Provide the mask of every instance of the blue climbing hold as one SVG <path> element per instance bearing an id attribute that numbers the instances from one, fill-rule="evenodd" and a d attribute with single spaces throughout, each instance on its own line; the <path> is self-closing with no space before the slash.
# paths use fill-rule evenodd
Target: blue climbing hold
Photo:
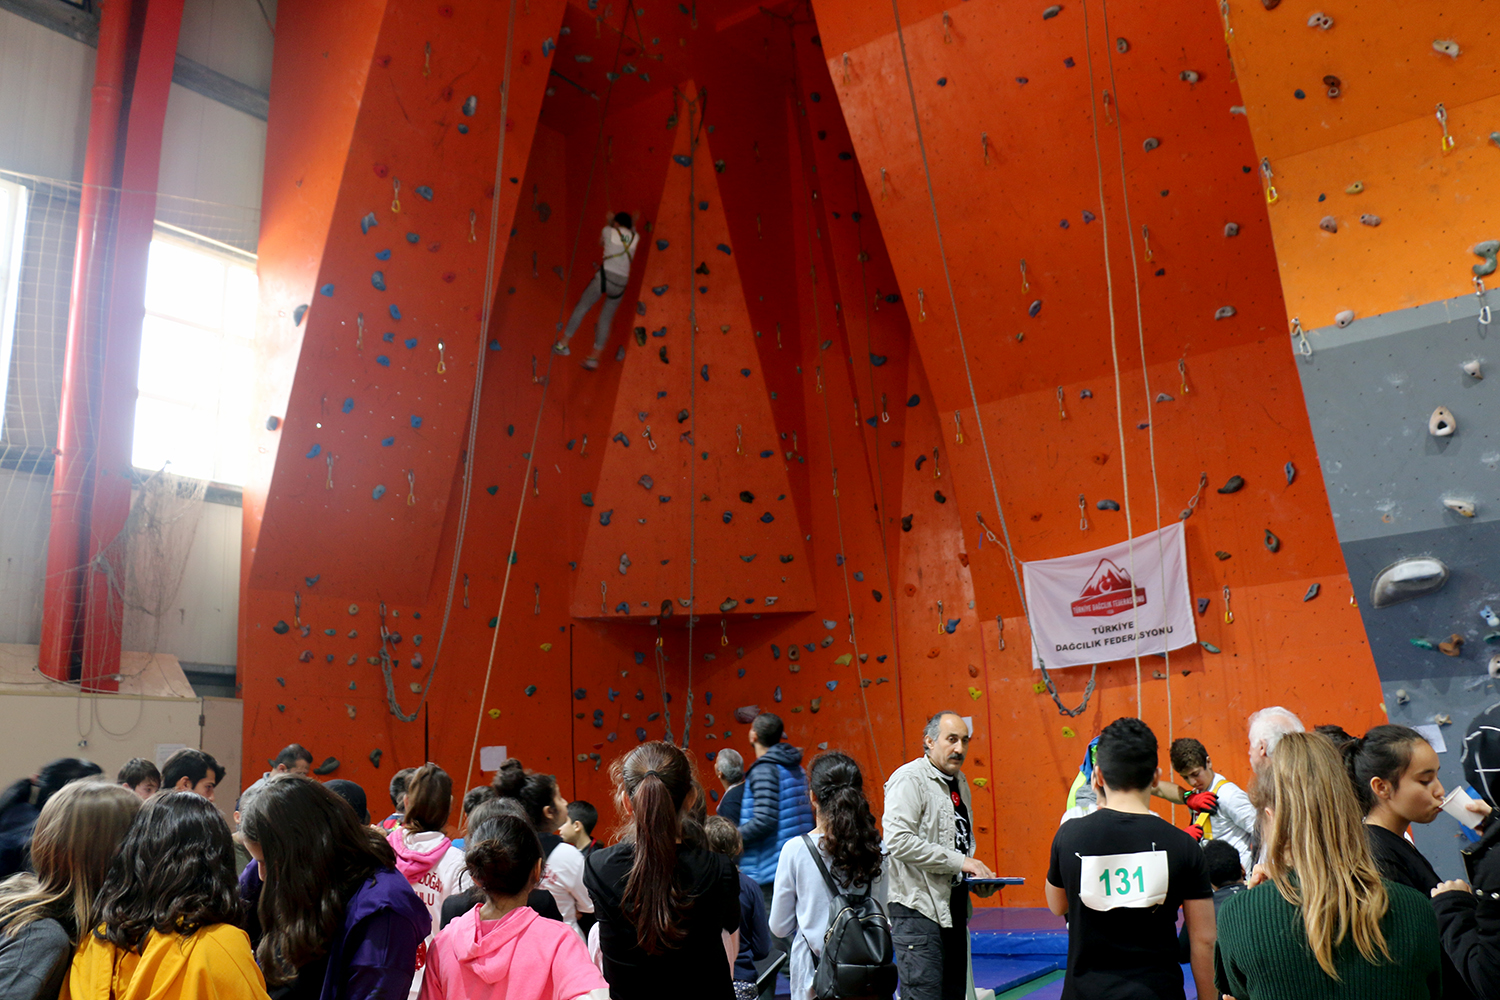
<path id="1" fill-rule="evenodd" d="M 620 443 L 628 448 L 630 445 L 630 441 L 622 431 L 615 434 L 612 440 Z"/>
<path id="2" fill-rule="evenodd" d="M 392 253 L 391 249 L 386 248 L 379 251 L 375 254 L 376 260 L 386 261 L 391 259 Z"/>
<path id="3" fill-rule="evenodd" d="M 944 631 L 949 634 L 953 634 L 956 630 L 960 622 L 960 619 L 948 619 L 944 626 Z"/>
<path id="4" fill-rule="evenodd" d="M 550 55 L 555 49 L 556 45 L 554 41 L 551 37 L 547 37 L 542 44 L 542 54 L 544 58 Z"/>
<path id="5" fill-rule="evenodd" d="M 389 305 L 388 310 L 390 317 L 394 320 L 399 321 L 401 318 L 401 314 L 399 309 L 396 304 L 393 303 Z"/>
<path id="6" fill-rule="evenodd" d="M 765 458 L 773 457 L 774 451 L 768 449 L 764 450 L 760 453 L 760 457 Z"/>
<path id="7" fill-rule="evenodd" d="M 423 418 L 417 415 L 410 415 L 410 426 L 415 429 L 421 427 Z"/>
<path id="8" fill-rule="evenodd" d="M 615 610 L 618 613 L 628 613 L 629 607 L 627 603 L 623 601 L 616 605 Z"/>
<path id="9" fill-rule="evenodd" d="M 346 414 L 351 413 L 355 405 L 354 398 L 350 397 L 346 398 L 342 406 L 342 412 Z"/>
<path id="10" fill-rule="evenodd" d="M 319 290 L 320 294 L 331 298 L 334 294 L 335 286 L 331 282 L 322 286 Z"/>
<path id="11" fill-rule="evenodd" d="M 434 197 L 433 191 L 428 185 L 416 186 L 415 191 L 419 196 L 428 201 L 432 201 Z"/>
<path id="12" fill-rule="evenodd" d="M 888 360 L 887 356 L 877 355 L 872 352 L 869 356 L 871 365 L 875 367 L 882 367 Z"/>
<path id="13" fill-rule="evenodd" d="M 359 224 L 363 234 L 367 235 L 370 229 L 378 225 L 378 221 L 375 213 L 372 210 L 362 217 Z"/>
<path id="14" fill-rule="evenodd" d="M 733 515 L 731 511 L 725 511 L 722 516 L 723 523 L 727 524 L 732 523 Z"/>
<path id="15" fill-rule="evenodd" d="M 644 743 L 648 737 L 647 731 L 642 727 L 638 727 L 635 732 L 638 742 Z"/>
<path id="16" fill-rule="evenodd" d="M 760 522 L 768 524 L 774 522 L 774 516 L 769 512 L 764 512 L 760 518 Z"/>
<path id="17" fill-rule="evenodd" d="M 745 377 L 750 377 L 752 373 L 751 369 L 747 368 L 741 368 L 740 373 Z"/>
<path id="18" fill-rule="evenodd" d="M 321 445 L 316 443 L 311 447 L 306 456 L 309 459 L 317 457 L 321 451 Z"/>
<path id="19" fill-rule="evenodd" d="M 782 700 L 782 690 L 780 686 L 777 686 L 773 693 L 774 702 L 780 703 Z"/>
<path id="20" fill-rule="evenodd" d="M 1070 222 L 1065 218 L 1060 221 L 1060 227 L 1064 229 L 1070 228 Z"/>
<path id="21" fill-rule="evenodd" d="M 700 375 L 705 382 L 709 380 L 708 369 L 708 365 L 705 363 L 700 370 Z"/>
<path id="22" fill-rule="evenodd" d="M 670 502 L 671 498 L 669 495 L 659 495 L 658 497 L 659 503 L 665 503 Z"/>
<path id="23" fill-rule="evenodd" d="M 668 240 L 664 239 L 658 239 L 654 242 L 658 251 L 663 251 L 667 249 L 670 244 Z"/>
<path id="24" fill-rule="evenodd" d="M 709 206 L 709 202 L 705 201 L 700 201 L 698 205 L 700 211 L 706 211 Z"/>
<path id="25" fill-rule="evenodd" d="M 838 681 L 826 681 L 826 686 L 829 691 L 832 691 L 836 689 L 838 685 Z"/>
<path id="26" fill-rule="evenodd" d="M 391 362 L 388 356 L 381 355 L 376 358 L 377 364 L 384 366 L 389 367 Z"/>
<path id="27" fill-rule="evenodd" d="M 635 651 L 634 654 L 635 662 L 639 665 L 645 662 L 645 653 L 640 651 Z M 643 696 L 642 692 L 638 691 L 637 696 L 637 700 L 643 700 Z"/>
<path id="28" fill-rule="evenodd" d="M 936 81 L 939 87 L 946 86 L 947 82 L 947 77 L 941 77 Z"/>
<path id="29" fill-rule="evenodd" d="M 600 526 L 609 526 L 613 513 L 613 509 L 601 512 L 599 519 Z"/>
<path id="30" fill-rule="evenodd" d="M 384 276 L 382 271 L 377 270 L 373 272 L 371 281 L 374 288 L 380 291 L 386 291 L 386 286 Z"/>
<path id="31" fill-rule="evenodd" d="M 581 501 L 584 506 L 591 507 L 594 505 L 594 498 L 592 492 L 584 492 L 581 496 Z"/>
<path id="32" fill-rule="evenodd" d="M 458 133 L 466 135 L 469 131 L 469 126 L 464 123 L 460 123 L 456 126 Z"/>
<path id="33" fill-rule="evenodd" d="M 386 491 L 386 487 L 383 485 L 376 485 L 372 491 L 372 497 L 374 500 L 378 500 L 382 498 Z"/>
<path id="34" fill-rule="evenodd" d="M 407 242 L 411 244 L 415 244 L 419 242 L 420 238 L 419 234 L 412 232 L 405 233 Z"/>
<path id="35" fill-rule="evenodd" d="M 498 339 L 491 339 L 488 345 L 488 349 L 492 351 L 498 351 L 501 349 L 501 345 Z"/>
<path id="36" fill-rule="evenodd" d="M 840 553 L 836 555 L 836 565 L 842 567 L 845 563 L 844 555 Z"/>
<path id="37" fill-rule="evenodd" d="M 681 166 L 687 167 L 691 165 L 692 161 L 690 156 L 682 154 L 674 154 L 672 158 L 674 162 Z"/>
<path id="38" fill-rule="evenodd" d="M 1095 221 L 1096 217 L 1093 213 L 1085 209 L 1082 213 L 1082 218 L 1085 224 Z"/>
<path id="39" fill-rule="evenodd" d="M 388 447 L 394 445 L 395 441 L 396 440 L 394 436 L 389 436 L 381 440 L 382 446 Z"/>
<path id="40" fill-rule="evenodd" d="M 299 327 L 309 307 L 305 304 L 296 307 L 294 311 L 294 325 Z"/>
<path id="41" fill-rule="evenodd" d="M 779 646 L 774 643 L 770 645 L 771 652 L 774 660 L 779 660 L 781 655 L 781 650 Z"/>
<path id="42" fill-rule="evenodd" d="M 388 331 L 382 335 L 382 341 L 389 343 L 394 343 L 395 337 L 394 332 Z"/>
<path id="43" fill-rule="evenodd" d="M 863 582 L 864 576 L 861 571 L 856 571 L 854 574 L 854 579 L 859 582 Z"/>
<path id="44" fill-rule="evenodd" d="M 728 255 L 732 255 L 732 250 L 729 245 L 722 243 L 717 245 L 716 249 Z"/>
<path id="45" fill-rule="evenodd" d="M 670 286 L 667 285 L 658 285 L 660 286 L 655 286 L 651 289 L 654 295 L 659 297 L 665 294 Z"/>
<path id="46" fill-rule="evenodd" d="M 821 101 L 821 94 L 815 91 L 810 93 L 810 99 L 813 103 L 817 103 Z"/>
<path id="47" fill-rule="evenodd" d="M 414 349 L 418 343 L 418 339 L 415 337 L 409 337 L 404 340 L 404 344 L 407 349 Z"/>
<path id="48" fill-rule="evenodd" d="M 919 405 L 921 401 L 919 394 L 914 394 L 908 398 L 907 407 L 915 407 Z"/>
<path id="49" fill-rule="evenodd" d="M 1034 300 L 1028 308 L 1028 315 L 1034 318 L 1040 313 L 1042 306 L 1041 300 Z"/>

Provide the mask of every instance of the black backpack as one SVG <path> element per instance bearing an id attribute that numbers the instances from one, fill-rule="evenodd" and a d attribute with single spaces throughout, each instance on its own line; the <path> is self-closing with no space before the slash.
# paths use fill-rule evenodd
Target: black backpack
<path id="1" fill-rule="evenodd" d="M 869 998 L 889 1000 L 896 988 L 897 978 L 890 924 L 886 913 L 867 887 L 862 895 L 852 895 L 838 888 L 812 839 L 804 834 L 802 839 L 818 868 L 831 895 L 830 916 L 821 956 L 814 959 L 813 995 L 818 1000 L 851 1000 Z"/>

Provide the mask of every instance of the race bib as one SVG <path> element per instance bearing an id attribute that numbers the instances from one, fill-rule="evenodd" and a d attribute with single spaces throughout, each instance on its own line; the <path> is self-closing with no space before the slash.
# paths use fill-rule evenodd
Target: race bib
<path id="1" fill-rule="evenodd" d="M 1169 885 L 1168 855 L 1163 850 L 1104 856 L 1080 856 L 1081 866 L 1080 901 L 1091 910 L 1104 911 L 1120 908 L 1151 908 L 1165 901 Z"/>

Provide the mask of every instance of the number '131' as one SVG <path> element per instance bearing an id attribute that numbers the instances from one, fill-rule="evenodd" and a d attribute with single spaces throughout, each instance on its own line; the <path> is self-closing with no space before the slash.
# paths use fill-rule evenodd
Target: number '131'
<path id="1" fill-rule="evenodd" d="M 1143 868 L 1139 867 L 1132 873 L 1123 867 L 1111 871 L 1107 869 L 1101 873 L 1099 880 L 1103 885 L 1106 896 L 1110 896 L 1115 894 L 1126 895 L 1132 891 L 1131 878 L 1135 879 L 1137 891 L 1144 894 L 1144 883 Z M 1117 888 L 1112 881 L 1112 876 L 1119 880 Z"/>

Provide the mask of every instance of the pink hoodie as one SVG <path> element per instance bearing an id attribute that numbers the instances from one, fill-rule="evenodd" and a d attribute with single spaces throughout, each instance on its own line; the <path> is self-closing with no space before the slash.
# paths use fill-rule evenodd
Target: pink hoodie
<path id="1" fill-rule="evenodd" d="M 451 844 L 451 840 L 445 836 L 441 837 L 431 852 L 419 853 L 406 843 L 404 829 L 398 828 L 390 832 L 387 838 L 396 855 L 396 869 L 411 882 L 415 883 L 430 871 L 443 858 Z"/>
<path id="2" fill-rule="evenodd" d="M 429 947 L 421 1000 L 572 1000 L 608 987 L 597 967 L 591 962 L 581 938 L 566 924 L 542 917 L 527 906 L 516 907 L 498 921 L 480 920 L 481 906 L 476 906 L 441 930 Z"/>

